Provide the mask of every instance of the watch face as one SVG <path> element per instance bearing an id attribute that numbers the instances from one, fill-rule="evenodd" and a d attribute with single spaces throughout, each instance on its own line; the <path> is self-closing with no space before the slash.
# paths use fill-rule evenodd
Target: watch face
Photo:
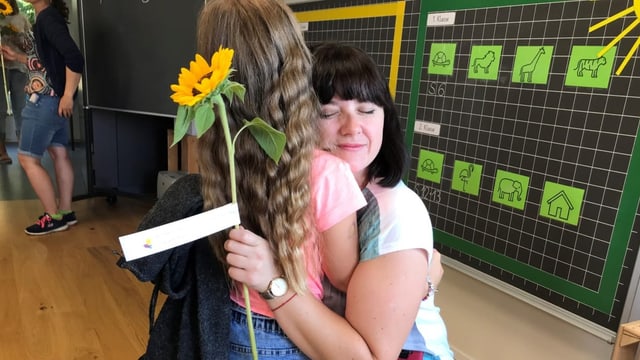
<path id="1" fill-rule="evenodd" d="M 269 290 L 273 295 L 274 297 L 278 297 L 282 296 L 287 292 L 288 288 L 287 281 L 283 278 L 276 278 L 274 279 L 273 279 Z"/>

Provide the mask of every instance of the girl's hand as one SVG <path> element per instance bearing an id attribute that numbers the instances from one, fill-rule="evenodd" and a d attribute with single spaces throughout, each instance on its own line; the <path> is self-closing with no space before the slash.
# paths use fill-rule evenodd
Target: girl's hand
<path id="1" fill-rule="evenodd" d="M 248 287 L 260 292 L 265 291 L 272 279 L 283 274 L 275 267 L 274 255 L 267 241 L 248 230 L 242 228 L 232 229 L 229 233 L 229 238 L 225 243 L 225 248 L 228 252 L 226 259 L 230 267 L 228 271 L 229 275 L 233 280 L 246 284 Z"/>

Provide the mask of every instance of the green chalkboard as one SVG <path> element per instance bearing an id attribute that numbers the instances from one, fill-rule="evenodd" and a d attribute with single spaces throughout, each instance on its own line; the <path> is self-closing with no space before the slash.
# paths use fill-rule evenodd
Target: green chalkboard
<path id="1" fill-rule="evenodd" d="M 633 0 L 594 1 L 474 0 L 422 1 L 419 23 L 406 137 L 413 159 L 406 182 L 425 200 L 434 224 L 437 247 L 448 256 L 596 324 L 615 331 L 620 321 L 640 242 L 633 228 L 639 222 L 640 182 L 640 98 L 633 91 L 639 84 L 637 55 L 632 52 L 637 36 L 622 39 L 602 52 L 625 28 L 632 26 L 637 13 L 632 11 L 596 30 L 588 31 L 591 26 L 633 6 Z M 430 173 L 425 161 L 428 154 L 440 154 L 437 179 Z M 439 125 L 439 135 L 412 131 L 426 123 Z M 475 183 L 470 182 L 469 163 L 483 176 Z M 424 92 L 423 88 L 437 88 L 439 92 Z M 627 60 L 626 71 L 619 66 Z"/>

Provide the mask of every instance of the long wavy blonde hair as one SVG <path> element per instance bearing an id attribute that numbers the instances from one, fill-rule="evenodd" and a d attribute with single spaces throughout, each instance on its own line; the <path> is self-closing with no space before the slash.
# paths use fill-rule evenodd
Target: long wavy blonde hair
<path id="1" fill-rule="evenodd" d="M 226 104 L 232 135 L 242 126 L 242 120 L 260 117 L 274 128 L 285 133 L 287 140 L 286 147 L 278 164 L 267 157 L 248 131 L 243 131 L 236 143 L 237 189 L 241 222 L 244 227 L 269 240 L 279 265 L 293 290 L 300 291 L 306 287 L 306 273 L 304 259 L 304 243 L 312 230 L 310 211 L 310 168 L 317 135 L 314 120 L 318 117 L 319 107 L 311 82 L 312 59 L 292 11 L 280 0 L 209 0 L 204 6 L 199 17 L 197 51 L 207 59 L 221 46 L 235 49 L 232 80 L 246 85 L 245 102 L 235 101 Z M 199 169 L 202 176 L 202 191 L 205 209 L 211 209 L 230 202 L 230 184 L 227 153 L 222 130 L 219 121 L 198 140 Z M 227 232 L 211 235 L 210 241 L 216 255 L 225 265 L 223 245 Z"/>

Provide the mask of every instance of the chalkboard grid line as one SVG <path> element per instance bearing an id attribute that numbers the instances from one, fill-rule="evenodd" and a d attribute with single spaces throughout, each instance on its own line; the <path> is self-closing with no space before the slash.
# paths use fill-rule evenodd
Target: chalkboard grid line
<path id="1" fill-rule="evenodd" d="M 442 170 L 442 184 L 433 184 L 418 178 L 414 169 L 409 182 L 418 190 L 439 189 L 442 193 L 439 205 L 427 200 L 436 228 L 460 239 L 467 239 L 479 246 L 515 259 L 547 273 L 583 288 L 589 293 L 597 294 L 601 289 L 609 248 L 629 166 L 634 140 L 638 132 L 638 120 L 626 114 L 640 103 L 630 89 L 636 77 L 624 75 L 611 80 L 609 90 L 565 87 L 564 79 L 572 45 L 600 45 L 620 29 L 607 29 L 596 36 L 585 33 L 588 25 L 595 22 L 593 14 L 604 12 L 593 4 L 562 3 L 480 10 L 457 11 L 458 25 L 427 30 L 428 42 L 453 42 L 459 44 L 453 77 L 423 75 L 423 90 L 416 118 L 443 124 L 441 137 L 416 135 L 412 152 L 413 163 L 417 165 L 420 148 L 448 154 Z M 546 180 L 586 189 L 580 224 L 574 226 L 539 217 L 537 210 Z M 554 56 L 547 85 L 510 84 L 510 68 L 518 45 L 554 45 Z M 493 177 L 497 168 L 524 174 L 532 178 L 524 210 L 520 211 L 492 202 Z M 621 310 L 620 298 L 612 299 L 611 312 L 597 310 L 591 306 L 574 300 L 582 298 L 570 293 L 566 296 L 525 279 L 522 285 L 534 293 L 545 293 L 548 300 L 591 318 L 604 326 L 614 329 Z M 498 82 L 472 81 L 466 78 L 470 46 L 479 44 L 501 45 L 504 51 Z M 454 158 L 484 165 L 480 196 L 473 197 L 450 190 Z M 447 95 L 441 98 L 427 95 L 429 83 L 446 83 Z M 615 62 L 621 61 L 629 45 L 620 44 Z M 627 69 L 628 74 L 635 74 L 633 61 Z M 538 17 L 522 21 L 522 17 L 533 13 Z M 638 250 L 625 247 L 628 255 Z M 424 63 L 428 63 L 428 43 Z M 628 285 L 616 280 L 618 287 Z M 535 27 L 537 23 L 543 24 L 542 30 Z M 505 13 L 509 21 L 501 21 Z M 597 108 L 588 108 L 592 102 Z M 542 20 L 557 16 L 549 21 Z"/>

